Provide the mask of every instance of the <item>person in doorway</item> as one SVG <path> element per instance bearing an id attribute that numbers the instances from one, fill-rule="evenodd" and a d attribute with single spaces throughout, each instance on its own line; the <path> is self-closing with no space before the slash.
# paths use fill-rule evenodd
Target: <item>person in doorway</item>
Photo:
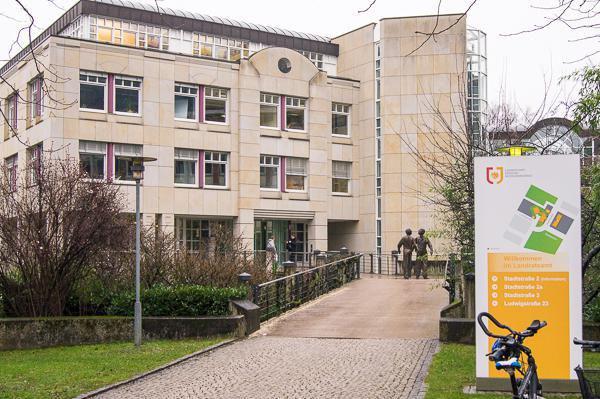
<path id="1" fill-rule="evenodd" d="M 271 276 L 274 272 L 277 267 L 277 263 L 278 259 L 277 250 L 275 243 L 275 236 L 271 235 L 270 239 L 267 241 L 266 248 L 266 259 L 267 271 Z"/>
<path id="2" fill-rule="evenodd" d="M 433 248 L 429 238 L 425 236 L 425 230 L 421 228 L 418 231 L 418 237 L 415 238 L 416 254 L 415 275 L 417 279 L 422 275 L 424 279 L 428 278 L 427 274 L 428 260 L 427 248 L 429 248 L 430 255 L 433 255 Z"/>
<path id="3" fill-rule="evenodd" d="M 297 242 L 296 237 L 293 233 L 289 238 L 286 243 L 286 248 L 288 255 L 288 260 L 292 261 L 296 261 L 296 256 L 295 252 L 297 251 Z"/>
<path id="4" fill-rule="evenodd" d="M 402 253 L 404 278 L 406 279 L 410 279 L 412 272 L 412 254 L 416 247 L 414 238 L 412 236 L 412 230 L 409 228 L 405 230 L 406 235 L 399 240 L 397 247 L 398 253 Z"/>

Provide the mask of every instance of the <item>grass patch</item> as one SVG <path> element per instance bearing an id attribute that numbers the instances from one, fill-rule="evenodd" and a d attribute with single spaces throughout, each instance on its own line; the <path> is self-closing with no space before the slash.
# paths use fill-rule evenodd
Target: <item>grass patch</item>
<path id="1" fill-rule="evenodd" d="M 202 339 L 191 339 L 171 341 L 162 340 L 145 342 L 140 349 L 135 348 L 132 343 L 116 343 L 93 345 L 85 345 L 39 349 L 6 351 L 0 352 L 0 398 L 7 399 L 70 398 L 115 382 L 121 381 L 222 341 L 223 337 Z"/>
<path id="2" fill-rule="evenodd" d="M 454 344 L 443 344 L 439 353 L 436 354 L 430 368 L 429 374 L 426 380 L 428 387 L 426 399 L 506 399 L 511 396 L 507 394 L 502 395 L 494 394 L 463 394 L 463 387 L 471 385 L 475 385 L 475 346 Z M 600 368 L 600 353 L 594 353 L 584 352 L 584 363 L 587 367 L 594 368 Z M 574 399 L 581 399 L 580 395 L 567 396 L 563 395 L 556 396 L 550 395 L 543 395 L 547 398 Z"/>

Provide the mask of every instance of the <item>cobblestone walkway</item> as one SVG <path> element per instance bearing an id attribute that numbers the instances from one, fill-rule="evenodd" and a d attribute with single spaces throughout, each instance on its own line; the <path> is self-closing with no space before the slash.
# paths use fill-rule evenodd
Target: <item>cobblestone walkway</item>
<path id="1" fill-rule="evenodd" d="M 257 336 L 234 343 L 102 394 L 98 398 L 166 398 L 249 399 L 282 398 L 351 398 L 420 399 L 424 397 L 424 380 L 432 357 L 437 349 L 437 340 L 432 336 L 444 298 L 431 283 L 388 279 L 376 280 L 362 279 L 306 307 L 298 310 L 261 330 Z M 407 305 L 429 303 L 420 315 L 423 321 L 415 323 L 414 309 Z M 376 329 L 352 329 L 356 323 L 377 325 Z M 343 320 L 343 314 L 361 315 L 360 320 L 354 316 L 351 323 Z M 317 314 L 319 319 L 317 328 L 309 322 Z M 373 302 L 391 302 L 390 307 L 378 304 L 374 307 Z M 380 298 L 375 301 L 372 297 L 374 291 L 379 292 Z M 365 305 L 361 309 L 361 295 Z M 330 329 L 323 328 L 329 323 Z"/>
<path id="2" fill-rule="evenodd" d="M 420 397 L 426 368 L 437 345 L 436 340 L 402 339 L 339 339 L 256 337 L 230 345 L 158 373 L 100 396 L 102 398 L 219 398 L 351 398 L 414 399 Z"/>

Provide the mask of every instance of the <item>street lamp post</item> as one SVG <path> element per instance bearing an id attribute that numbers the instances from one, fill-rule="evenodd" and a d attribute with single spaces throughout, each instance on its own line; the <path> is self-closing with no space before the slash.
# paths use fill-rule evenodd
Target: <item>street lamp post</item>
<path id="1" fill-rule="evenodd" d="M 133 178 L 136 183 L 136 237 L 135 260 L 135 294 L 134 317 L 134 343 L 137 348 L 141 345 L 142 331 L 142 310 L 140 298 L 140 183 L 143 178 L 144 166 L 144 162 L 156 161 L 156 158 L 146 157 L 134 157 L 132 160 L 132 164 L 131 169 Z"/>

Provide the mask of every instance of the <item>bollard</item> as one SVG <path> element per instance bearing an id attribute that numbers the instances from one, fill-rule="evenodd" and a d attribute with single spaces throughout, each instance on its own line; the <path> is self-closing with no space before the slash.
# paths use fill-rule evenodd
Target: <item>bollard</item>
<path id="1" fill-rule="evenodd" d="M 249 286 L 249 283 L 251 279 L 252 275 L 246 272 L 244 272 L 238 275 L 238 280 L 242 286 L 248 287 L 247 288 L 247 296 L 248 300 L 252 300 L 252 295 L 253 293 Z"/>
<path id="2" fill-rule="evenodd" d="M 320 254 L 316 255 L 316 265 L 317 267 L 326 264 L 327 255 L 324 253 L 318 253 Z"/>
<path id="3" fill-rule="evenodd" d="M 292 261 L 286 261 L 282 263 L 284 271 L 284 275 L 287 276 L 295 273 L 296 269 L 296 263 Z"/>
<path id="4" fill-rule="evenodd" d="M 392 259 L 394 266 L 394 274 L 397 275 L 398 275 L 398 251 L 396 250 L 392 250 Z"/>

